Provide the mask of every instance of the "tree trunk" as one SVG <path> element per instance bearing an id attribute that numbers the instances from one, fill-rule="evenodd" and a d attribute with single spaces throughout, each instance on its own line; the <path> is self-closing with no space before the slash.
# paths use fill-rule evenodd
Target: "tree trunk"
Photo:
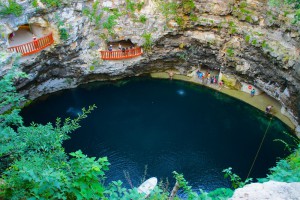
<path id="1" fill-rule="evenodd" d="M 173 200 L 176 195 L 176 194 L 180 187 L 179 182 L 178 184 L 177 180 L 174 186 L 170 195 L 169 200 Z"/>

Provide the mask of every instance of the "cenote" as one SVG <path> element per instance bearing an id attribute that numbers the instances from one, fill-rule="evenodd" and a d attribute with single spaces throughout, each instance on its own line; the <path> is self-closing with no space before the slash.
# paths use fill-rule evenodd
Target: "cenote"
<path id="1" fill-rule="evenodd" d="M 229 167 L 242 178 L 246 177 L 267 126 L 270 118 L 260 111 L 238 100 L 210 89 L 197 85 L 178 81 L 162 80 L 146 78 L 136 78 L 114 82 L 97 82 L 84 85 L 77 88 L 63 91 L 41 98 L 22 110 L 22 114 L 26 124 L 33 121 L 38 123 L 55 122 L 56 117 L 76 117 L 82 108 L 96 103 L 97 107 L 88 117 L 81 122 L 82 127 L 73 133 L 70 140 L 66 141 L 64 145 L 68 153 L 81 149 L 86 155 L 100 157 L 107 156 L 111 164 L 110 169 L 107 173 L 107 182 L 114 180 L 121 180 L 129 187 L 128 180 L 124 175 L 124 171 L 128 173 L 134 186 L 139 186 L 147 165 L 147 178 L 154 176 L 160 179 L 168 179 L 172 184 L 172 171 L 183 173 L 188 182 L 196 189 L 210 191 L 219 187 L 230 187 L 230 182 L 223 177 L 222 170 Z M 288 154 L 281 143 L 272 141 L 276 139 L 288 140 L 283 131 L 290 131 L 282 122 L 276 119 L 272 119 L 271 125 L 264 143 L 251 174 L 252 178 L 266 177 L 269 168 L 274 166 L 279 157 L 283 158 Z"/>

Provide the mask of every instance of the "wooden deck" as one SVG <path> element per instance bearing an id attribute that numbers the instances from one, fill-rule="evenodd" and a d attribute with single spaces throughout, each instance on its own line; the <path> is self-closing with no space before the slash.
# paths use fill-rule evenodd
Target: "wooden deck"
<path id="1" fill-rule="evenodd" d="M 50 33 L 50 34 L 32 41 L 27 43 L 16 46 L 9 47 L 8 49 L 13 52 L 23 53 L 22 54 L 22 56 L 26 56 L 29 55 L 34 54 L 49 46 L 54 43 L 54 41 L 52 33 Z"/>
<path id="2" fill-rule="evenodd" d="M 123 52 L 122 50 L 104 51 L 100 51 L 101 57 L 104 60 L 120 60 L 127 59 L 139 56 L 143 54 L 141 47 L 136 47 L 132 49 L 128 49 Z"/>

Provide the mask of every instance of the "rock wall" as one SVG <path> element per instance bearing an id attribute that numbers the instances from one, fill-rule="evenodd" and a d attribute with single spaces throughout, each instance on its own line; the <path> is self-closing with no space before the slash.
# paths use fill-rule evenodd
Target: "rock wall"
<path id="1" fill-rule="evenodd" d="M 300 102 L 300 62 L 299 58 L 300 50 L 300 28 L 299 24 L 293 24 L 293 10 L 288 7 L 275 8 L 269 7 L 265 0 L 249 0 L 245 1 L 233 0 L 194 0 L 195 8 L 189 9 L 185 7 L 176 9 L 176 14 L 165 14 L 171 9 L 161 8 L 169 1 L 151 0 L 145 0 L 140 10 L 130 11 L 124 0 L 100 1 L 99 5 L 95 5 L 94 1 L 65 1 L 60 8 L 49 8 L 38 1 L 38 6 L 34 7 L 29 0 L 21 2 L 25 9 L 22 16 L 16 17 L 12 15 L 0 19 L 0 30 L 2 34 L 0 42 L 2 51 L 7 51 L 8 43 L 8 34 L 18 29 L 19 25 L 30 23 L 39 24 L 53 32 L 56 44 L 35 55 L 22 58 L 20 62 L 21 67 L 30 77 L 17 82 L 18 89 L 29 99 L 33 99 L 48 93 L 67 88 L 71 88 L 83 83 L 99 80 L 115 79 L 171 69 L 176 70 L 185 75 L 197 66 L 205 66 L 212 69 L 221 66 L 222 73 L 235 77 L 238 83 L 245 82 L 253 85 L 281 102 L 284 111 L 293 120 L 295 124 L 299 124 Z M 123 40 L 129 40 L 140 46 L 145 44 L 144 33 L 151 34 L 152 48 L 142 56 L 137 58 L 121 61 L 102 61 L 98 50 L 107 49 L 108 42 L 117 42 Z M 116 10 L 119 14 L 112 29 L 105 28 L 104 24 L 109 21 Z M 70 36 L 65 40 L 60 39 L 60 32 L 64 28 Z M 1 53 L 1 58 L 12 55 Z M 93 5 L 98 8 L 93 14 Z M 143 23 L 141 17 L 147 18 Z M 100 15 L 99 20 L 95 19 Z M 8 69 L 6 65 L 3 69 Z"/>

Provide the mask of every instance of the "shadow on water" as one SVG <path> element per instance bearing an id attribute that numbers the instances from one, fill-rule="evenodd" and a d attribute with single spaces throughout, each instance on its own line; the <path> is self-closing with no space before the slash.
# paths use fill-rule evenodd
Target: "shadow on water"
<path id="1" fill-rule="evenodd" d="M 172 187 L 174 182 L 172 171 L 183 173 L 188 182 L 196 189 L 201 189 L 209 191 L 219 187 L 230 187 L 229 181 L 223 178 L 222 170 L 229 167 L 242 178 L 246 177 L 269 121 L 268 117 L 262 112 L 240 101 L 204 87 L 185 82 L 165 80 L 155 80 L 147 78 L 136 78 L 127 80 L 111 82 L 95 82 L 48 96 L 48 98 L 37 101 L 22 110 L 25 122 L 28 124 L 32 121 L 39 123 L 53 122 L 58 116 L 63 118 L 76 116 L 81 113 L 81 108 L 96 104 L 98 108 L 90 114 L 88 118 L 82 121 L 82 127 L 71 135 L 72 139 L 64 142 L 67 153 L 81 149 L 86 155 L 99 157 L 107 155 L 111 164 L 110 170 L 107 174 L 107 182 L 121 179 L 126 185 L 127 181 L 122 171 L 127 171 L 134 186 L 138 186 L 144 172 L 144 166 L 148 165 L 148 177 L 155 176 L 159 179 L 169 178 Z M 282 131 L 289 131 L 288 127 L 276 119 L 272 119 L 272 123 L 251 175 L 254 178 L 265 177 L 269 167 L 274 166 L 278 158 L 288 154 L 282 145 L 272 141 L 276 139 L 290 140 Z"/>

